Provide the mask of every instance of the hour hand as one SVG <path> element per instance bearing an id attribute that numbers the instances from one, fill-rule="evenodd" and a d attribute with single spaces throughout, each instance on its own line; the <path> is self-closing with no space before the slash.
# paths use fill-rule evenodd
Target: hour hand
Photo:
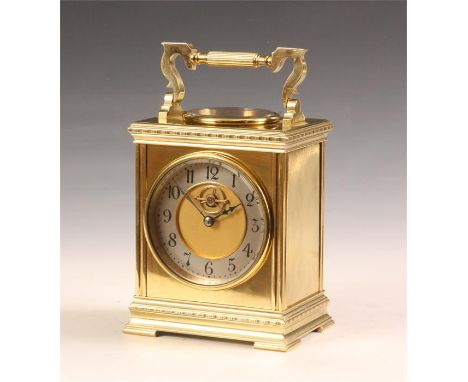
<path id="1" fill-rule="evenodd" d="M 242 204 L 240 202 L 238 205 L 230 207 L 225 210 L 224 211 L 221 215 L 227 215 L 231 213 L 238 207 Z"/>

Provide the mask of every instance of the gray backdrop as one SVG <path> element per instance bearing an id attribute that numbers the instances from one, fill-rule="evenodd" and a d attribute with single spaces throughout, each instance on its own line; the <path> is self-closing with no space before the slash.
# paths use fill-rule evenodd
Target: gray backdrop
<path id="1" fill-rule="evenodd" d="M 381 291 L 400 285 L 391 296 L 404 311 L 406 184 L 406 2 L 350 2 L 77 2 L 62 3 L 61 32 L 61 112 L 62 305 L 76 301 L 88 288 L 109 287 L 110 298 L 126 307 L 133 291 L 134 229 L 134 150 L 127 128 L 132 121 L 154 116 L 162 102 L 166 82 L 160 71 L 161 41 L 192 42 L 200 51 L 217 50 L 234 50 L 270 53 L 278 46 L 307 47 L 308 76 L 299 89 L 305 116 L 331 119 L 335 126 L 328 139 L 326 172 L 325 285 L 335 307 L 335 317 L 339 313 L 340 297 L 354 285 L 364 285 L 356 291 L 356 296 L 370 289 Z M 291 66 L 276 75 L 265 69 L 250 70 L 200 67 L 195 71 L 188 71 L 179 64 L 186 86 L 185 108 L 201 106 L 255 106 L 281 111 L 280 90 Z M 94 260 L 102 261 L 104 272 L 98 275 L 93 273 Z M 74 290 L 73 281 L 80 281 L 80 287 Z M 369 298 L 369 309 L 378 300 Z"/>
<path id="2" fill-rule="evenodd" d="M 406 147 L 406 4 L 397 2 L 277 2 L 237 3 L 161 2 L 77 3 L 62 3 L 61 67 L 62 121 L 61 151 L 62 205 L 62 242 L 64 247 L 87 245 L 107 251 L 109 245 L 133 251 L 133 147 L 126 129 L 133 120 L 154 116 L 161 104 L 166 82 L 160 72 L 161 41 L 185 41 L 193 43 L 199 50 L 238 50 L 270 53 L 277 45 L 308 48 L 309 74 L 299 90 L 307 117 L 329 118 L 336 126 L 329 139 L 327 155 L 326 240 L 327 254 L 331 256 L 336 245 L 374 247 L 376 257 L 380 250 L 403 251 L 405 230 Z M 288 67 L 275 76 L 265 69 L 249 70 L 199 67 L 196 71 L 188 71 L 180 65 L 188 93 L 183 105 L 187 108 L 210 105 L 257 106 L 281 111 L 279 95 Z"/>

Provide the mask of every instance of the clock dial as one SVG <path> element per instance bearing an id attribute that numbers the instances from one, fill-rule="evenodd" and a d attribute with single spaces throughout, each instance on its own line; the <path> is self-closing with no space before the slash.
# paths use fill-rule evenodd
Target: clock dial
<path id="1" fill-rule="evenodd" d="M 257 182 L 233 160 L 223 155 L 210 153 L 195 155 L 180 159 L 166 169 L 153 186 L 148 197 L 145 220 L 145 229 L 150 246 L 159 263 L 172 275 L 186 282 L 203 286 L 225 287 L 245 280 L 261 265 L 269 239 L 269 219 L 268 206 L 263 192 Z"/>

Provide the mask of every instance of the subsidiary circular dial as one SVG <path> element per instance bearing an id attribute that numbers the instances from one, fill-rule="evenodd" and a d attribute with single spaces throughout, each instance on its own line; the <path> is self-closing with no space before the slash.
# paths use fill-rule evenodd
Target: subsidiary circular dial
<path id="1" fill-rule="evenodd" d="M 145 230 L 150 247 L 158 262 L 171 274 L 182 281 L 201 286 L 225 287 L 245 281 L 260 267 L 264 260 L 269 241 L 270 216 L 265 195 L 260 186 L 235 160 L 221 154 L 205 154 L 185 156 L 171 164 L 155 182 L 148 196 L 145 215 Z"/>

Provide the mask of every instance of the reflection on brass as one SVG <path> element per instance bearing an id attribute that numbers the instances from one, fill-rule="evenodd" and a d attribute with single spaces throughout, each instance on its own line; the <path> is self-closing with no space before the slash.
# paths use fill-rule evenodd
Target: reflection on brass
<path id="1" fill-rule="evenodd" d="M 167 123 L 170 115 L 173 119 L 182 114 L 182 110 L 180 103 L 183 99 L 185 95 L 185 88 L 181 77 L 175 65 L 175 61 L 179 54 L 183 58 L 187 68 L 191 70 L 195 70 L 196 66 L 190 58 L 192 53 L 196 52 L 196 49 L 193 49 L 191 45 L 186 43 L 163 43 L 164 50 L 161 62 L 161 69 L 163 74 L 169 82 L 166 87 L 173 89 L 172 93 L 166 93 L 164 97 L 164 102 L 159 113 L 159 123 Z"/>
<path id="2" fill-rule="evenodd" d="M 231 200 L 227 199 L 223 190 L 230 192 L 225 186 L 216 184 L 200 184 L 198 192 L 200 193 L 195 198 L 195 199 L 203 210 L 203 213 L 207 216 L 217 217 L 221 215 L 226 210 L 227 205 L 231 203 Z"/>
<path id="3" fill-rule="evenodd" d="M 207 185 L 202 183 L 191 188 L 187 192 L 192 198 L 199 201 L 204 211 L 207 215 L 215 217 L 213 225 L 209 227 L 205 225 L 202 217 L 196 207 L 186 197 L 180 202 L 177 213 L 179 230 L 185 243 L 192 251 L 207 259 L 219 259 L 230 255 L 238 249 L 244 238 L 247 224 L 245 211 L 238 196 L 229 189 L 221 185 Z M 212 206 L 208 205 L 208 201 L 209 197 L 215 195 L 222 196 L 226 200 L 217 200 L 212 202 Z M 222 215 L 225 210 L 227 205 L 232 206 L 241 205 L 229 214 Z"/>
<path id="4" fill-rule="evenodd" d="M 182 43 L 162 42 L 164 51 L 161 61 L 161 69 L 168 82 L 167 87 L 172 88 L 172 93 L 166 93 L 163 104 L 158 115 L 160 123 L 181 123 L 184 116 L 184 112 L 180 104 L 185 96 L 185 89 L 184 84 L 175 64 L 176 58 L 181 55 L 187 68 L 194 71 L 199 64 L 205 64 L 209 66 L 240 67 L 248 67 L 255 68 L 264 66 L 270 68 L 273 73 L 279 72 L 287 59 L 293 59 L 293 70 L 287 78 L 282 90 L 281 99 L 285 109 L 285 113 L 282 119 L 282 129 L 287 130 L 303 123 L 305 119 L 300 107 L 300 100 L 292 98 L 297 92 L 297 88 L 304 79 L 307 73 L 307 65 L 305 59 L 306 49 L 278 47 L 270 56 L 255 53 L 214 51 L 206 53 L 200 53 L 191 44 Z M 222 121 L 229 121 L 225 117 Z M 234 122 L 240 118 L 235 117 Z M 190 115 L 185 118 L 191 119 Z"/>
<path id="5" fill-rule="evenodd" d="M 164 162 L 164 156 L 160 157 L 156 163 L 152 163 L 152 167 L 158 170 L 159 175 L 153 179 L 152 185 L 146 194 L 145 202 L 142 213 L 143 233 L 146 239 L 147 246 L 153 257 L 163 271 L 178 282 L 189 286 L 193 288 L 201 289 L 207 292 L 205 296 L 211 291 L 232 288 L 236 287 L 244 283 L 261 272 L 263 266 L 268 259 L 271 252 L 271 245 L 273 225 L 271 207 L 271 201 L 262 184 L 245 166 L 244 164 L 227 152 L 195 151 L 180 156 L 175 160 L 171 162 Z M 151 199 L 153 194 L 158 194 L 157 190 L 160 183 L 166 173 L 176 166 L 189 160 L 202 158 L 214 161 L 222 161 L 234 168 L 239 168 L 250 183 L 253 184 L 258 193 L 258 198 L 265 212 L 264 231 L 266 234 L 262 247 L 259 251 L 254 262 L 247 272 L 238 278 L 228 282 L 214 283 L 216 281 L 211 278 L 211 284 L 204 284 L 208 281 L 202 278 L 188 273 L 176 266 L 164 250 L 161 249 L 161 243 L 152 243 L 149 225 L 149 217 L 151 210 L 151 202 L 158 199 Z M 187 192 L 180 203 L 188 202 L 198 210 L 197 205 L 194 201 L 194 197 L 191 192 Z M 173 292 L 177 289 L 177 285 L 165 291 L 165 294 Z M 217 220 L 221 221 L 226 217 L 220 216 Z M 231 208 L 227 208 L 228 216 L 229 218 Z M 202 189 L 208 183 L 201 183 Z M 203 216 L 198 215 L 196 219 L 200 220 Z M 161 290 L 161 285 L 159 285 L 157 290 Z M 158 164 L 165 164 L 160 168 Z M 172 149 L 177 152 L 176 147 Z M 236 200 L 233 195 L 231 199 Z M 169 157 L 173 156 L 168 152 Z M 196 211 L 193 208 L 191 212 Z M 193 189 L 197 189 L 195 185 Z"/>
<path id="6" fill-rule="evenodd" d="M 169 129 L 152 120 L 144 122 L 135 122 L 129 129 L 138 147 L 139 179 L 140 188 L 139 223 L 142 227 L 145 214 L 145 202 L 151 186 L 175 158 L 194 157 L 208 151 L 237 158 L 266 190 L 265 197 L 271 201 L 272 228 L 272 242 L 253 276 L 244 283 L 223 289 L 196 288 L 170 275 L 152 253 L 143 231 L 138 231 L 139 245 L 138 259 L 148 267 L 138 269 L 139 280 L 145 280 L 136 290 L 136 295 L 130 307 L 131 319 L 124 329 L 126 333 L 153 336 L 158 332 L 171 332 L 254 342 L 255 348 L 282 351 L 288 351 L 311 331 L 321 331 L 334 323 L 328 312 L 328 299 L 323 292 L 323 247 L 320 240 L 323 230 L 322 202 L 323 182 L 323 151 L 326 137 L 331 128 L 329 121 L 312 121 L 303 127 L 284 132 L 233 127 L 219 139 L 224 130 L 210 127 L 174 126 Z M 192 215 L 200 229 L 211 229 L 203 226 L 201 213 L 184 197 L 180 209 Z M 288 231 L 296 236 L 288 239 Z M 200 194 L 195 192 L 190 194 L 194 198 Z"/>
<path id="7" fill-rule="evenodd" d="M 196 124 L 220 126 L 265 126 L 269 128 L 273 128 L 280 122 L 281 118 L 277 113 L 268 110 L 251 108 L 227 107 L 223 107 L 221 108 L 209 108 L 191 109 L 183 114 L 184 121 L 191 124 Z"/>
<path id="8" fill-rule="evenodd" d="M 306 74 L 305 49 L 277 48 L 271 55 L 237 52 L 199 52 L 192 45 L 184 43 L 163 43 L 164 51 L 160 66 L 171 90 L 165 96 L 158 117 L 135 122 L 128 128 L 136 146 L 137 197 L 137 258 L 136 265 L 137 281 L 134 299 L 130 306 L 131 317 L 124 329 L 125 333 L 154 336 L 160 331 L 247 341 L 252 342 L 256 348 L 280 351 L 287 351 L 299 343 L 301 338 L 313 331 L 320 332 L 334 323 L 328 312 L 328 298 L 324 295 L 323 260 L 325 143 L 332 126 L 327 119 L 305 119 L 295 93 Z M 264 229 L 268 236 L 257 261 L 247 274 L 223 284 L 203 285 L 196 275 L 188 276 L 171 264 L 168 256 L 149 240 L 147 215 L 150 198 L 158 183 L 172 167 L 193 158 L 208 158 L 212 164 L 222 160 L 243 171 L 259 192 L 259 199 L 267 211 Z M 203 180 L 182 193 L 175 211 L 183 241 L 193 252 L 200 253 L 207 262 L 226 259 L 255 228 L 247 218 L 246 195 L 237 194 L 227 185 Z M 266 67 L 276 74 L 288 59 L 293 60 L 293 69 L 282 88 L 281 99 L 285 108 L 283 116 L 264 110 L 248 108 L 202 108 L 185 112 L 180 105 L 185 95 L 184 84 L 174 63 L 179 55 L 191 71 L 201 64 L 213 66 L 255 68 Z"/>

